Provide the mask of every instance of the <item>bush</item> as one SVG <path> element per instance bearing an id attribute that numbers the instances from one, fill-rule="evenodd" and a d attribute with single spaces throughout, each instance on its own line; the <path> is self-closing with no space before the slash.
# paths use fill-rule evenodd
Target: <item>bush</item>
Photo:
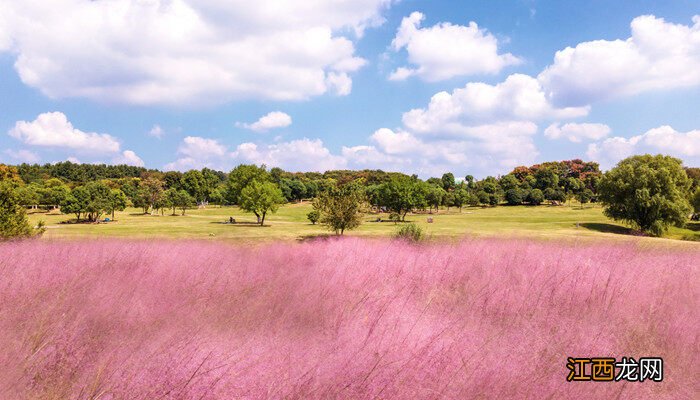
<path id="1" fill-rule="evenodd" d="M 397 229 L 396 236 L 397 238 L 413 242 L 418 242 L 424 239 L 424 233 L 422 228 L 414 223 L 409 223 L 401 226 Z"/>
<path id="2" fill-rule="evenodd" d="M 397 213 L 390 213 L 389 218 L 389 220 L 394 222 L 395 224 L 399 222 L 401 220 L 401 216 Z"/>
<path id="3" fill-rule="evenodd" d="M 321 215 L 319 211 L 315 210 L 311 210 L 307 215 L 307 219 L 314 225 L 319 221 Z"/>

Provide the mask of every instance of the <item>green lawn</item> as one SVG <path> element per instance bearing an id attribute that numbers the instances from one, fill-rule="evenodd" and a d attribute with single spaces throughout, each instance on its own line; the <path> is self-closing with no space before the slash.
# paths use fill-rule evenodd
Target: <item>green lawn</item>
<path id="1" fill-rule="evenodd" d="M 42 219 L 48 227 L 45 238 L 72 238 L 88 236 L 101 237 L 146 238 L 150 237 L 216 239 L 251 241 L 281 239 L 291 240 L 328 234 L 322 226 L 309 224 L 305 215 L 312 209 L 309 203 L 285 205 L 275 214 L 269 215 L 264 227 L 254 225 L 255 217 L 251 214 L 244 213 L 236 207 L 210 207 L 206 209 L 188 210 L 186 216 L 156 215 L 144 215 L 136 208 L 117 213 L 115 222 L 92 224 L 75 224 L 61 223 L 71 220 L 75 216 L 53 213 L 30 213 L 30 220 L 35 223 Z M 448 212 L 442 208 L 438 214 L 409 214 L 406 219 L 422 226 L 428 235 L 435 237 L 488 236 L 503 236 L 547 238 L 593 238 L 628 239 L 633 238 L 625 227 L 606 218 L 599 207 L 590 205 L 583 209 L 576 206 L 546 206 L 530 207 L 526 206 L 483 208 L 465 208 L 461 211 L 453 208 Z M 396 225 L 390 222 L 373 222 L 379 217 L 387 219 L 387 214 L 366 214 L 362 227 L 347 234 L 366 236 L 390 236 L 396 231 Z M 674 228 L 668 233 L 667 238 L 700 240 L 700 223 L 691 223 L 685 229 Z M 238 223 L 234 225 L 223 223 L 228 221 L 229 217 L 235 218 Z M 428 218 L 432 218 L 434 223 L 427 223 Z"/>

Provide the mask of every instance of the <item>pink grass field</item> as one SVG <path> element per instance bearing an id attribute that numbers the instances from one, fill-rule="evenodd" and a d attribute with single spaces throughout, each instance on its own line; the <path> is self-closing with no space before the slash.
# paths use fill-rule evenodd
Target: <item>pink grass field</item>
<path id="1" fill-rule="evenodd" d="M 698 274 L 700 250 L 642 249 L 633 244 L 569 243 L 505 240 L 465 240 L 460 243 L 413 245 L 398 241 L 349 239 L 296 243 L 283 243 L 244 247 L 212 242 L 158 241 L 29 241 L 0 244 L 0 399 L 317 399 L 354 398 L 364 399 L 567 398 L 698 398 L 700 377 Z M 664 382 L 566 382 L 566 356 L 587 357 L 658 356 L 664 359 Z"/>

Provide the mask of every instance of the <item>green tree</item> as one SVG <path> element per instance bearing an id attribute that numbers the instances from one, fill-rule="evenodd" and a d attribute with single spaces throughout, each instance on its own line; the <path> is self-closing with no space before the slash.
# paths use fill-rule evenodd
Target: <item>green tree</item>
<path id="1" fill-rule="evenodd" d="M 464 205 L 468 203 L 468 199 L 469 193 L 466 189 L 462 188 L 457 188 L 454 193 L 452 204 L 460 209 L 460 213 L 461 212 Z"/>
<path id="2" fill-rule="evenodd" d="M 508 205 L 519 205 L 522 203 L 523 199 L 522 191 L 518 188 L 517 187 L 509 189 L 505 192 L 505 199 Z"/>
<path id="3" fill-rule="evenodd" d="M 586 204 L 590 202 L 593 197 L 593 193 L 589 188 L 588 190 L 587 188 L 582 190 L 576 194 L 576 197 L 579 202 L 581 206 L 582 209 L 585 203 Z"/>
<path id="4" fill-rule="evenodd" d="M 615 220 L 627 222 L 642 231 L 658 236 L 662 235 L 671 225 L 682 226 L 686 221 L 691 208 L 688 199 L 691 182 L 683 169 L 681 160 L 672 157 L 660 155 L 642 155 L 630 157 L 618 163 L 616 167 L 605 173 L 599 187 L 599 198 L 605 207 L 604 211 L 605 215 Z"/>
<path id="5" fill-rule="evenodd" d="M 204 176 L 200 171 L 196 170 L 191 170 L 184 173 L 181 179 L 181 184 L 182 188 L 188 192 L 197 202 L 204 202 L 208 193 L 208 184 Z"/>
<path id="6" fill-rule="evenodd" d="M 242 189 L 239 199 L 241 209 L 255 214 L 261 226 L 264 225 L 265 218 L 268 212 L 275 213 L 278 209 L 280 204 L 284 203 L 284 198 L 281 191 L 277 185 L 272 182 L 266 181 L 262 182 L 255 179 Z"/>
<path id="7" fill-rule="evenodd" d="M 224 197 L 220 189 L 216 188 L 212 190 L 211 189 L 209 196 L 209 201 L 214 204 L 221 206 L 223 205 L 224 201 Z"/>
<path id="8" fill-rule="evenodd" d="M 442 188 L 446 191 L 450 191 L 455 189 L 456 185 L 455 178 L 453 174 L 451 173 L 444 173 L 441 178 Z"/>
<path id="9" fill-rule="evenodd" d="M 384 205 L 390 210 L 400 215 L 403 222 L 406 214 L 415 208 L 420 207 L 426 204 L 425 194 L 426 190 L 418 179 L 403 175 L 395 176 L 388 182 L 383 185 Z"/>
<path id="10" fill-rule="evenodd" d="M 363 190 L 355 183 L 351 183 L 338 187 L 330 188 L 323 192 L 315 199 L 313 204 L 314 210 L 318 211 L 321 215 L 320 222 L 337 235 L 343 235 L 346 230 L 354 229 L 360 226 L 366 202 L 366 196 Z"/>
<path id="11" fill-rule="evenodd" d="M 700 214 L 700 186 L 698 186 L 691 198 L 691 205 L 693 208 L 695 214 Z"/>
<path id="12" fill-rule="evenodd" d="M 441 187 L 430 187 L 427 191 L 425 199 L 430 209 L 431 214 L 433 206 L 439 214 L 439 207 L 443 202 L 443 200 L 446 194 L 445 190 Z"/>
<path id="13" fill-rule="evenodd" d="M 529 204 L 534 205 L 539 205 L 543 203 L 545 199 L 543 192 L 539 189 L 534 189 L 529 192 L 527 197 L 526 199 Z"/>
<path id="14" fill-rule="evenodd" d="M 229 173 L 226 185 L 226 191 L 225 196 L 227 201 L 231 204 L 236 204 L 240 205 L 241 201 L 242 190 L 250 183 L 255 180 L 262 182 L 272 180 L 264 165 L 260 166 L 241 164 L 235 168 Z"/>
<path id="15" fill-rule="evenodd" d="M 33 230 L 28 220 L 25 209 L 20 203 L 20 199 L 16 190 L 17 186 L 17 181 L 9 179 L 4 179 L 0 178 L 0 240 L 5 240 L 13 238 L 32 236 Z"/>
<path id="16" fill-rule="evenodd" d="M 319 211 L 317 210 L 311 210 L 307 215 L 307 219 L 314 225 L 319 221 L 321 216 Z"/>
<path id="17" fill-rule="evenodd" d="M 76 214 L 77 221 L 80 221 L 83 215 L 88 221 L 92 222 L 96 221 L 102 214 L 111 210 L 111 206 L 110 199 L 111 191 L 107 185 L 102 182 L 96 181 L 74 188 L 61 205 L 63 212 Z"/>
<path id="18" fill-rule="evenodd" d="M 115 211 L 121 211 L 125 210 L 128 204 L 128 199 L 124 192 L 119 189 L 111 189 L 109 197 L 109 210 L 111 213 L 111 217 L 113 221 L 115 217 Z"/>

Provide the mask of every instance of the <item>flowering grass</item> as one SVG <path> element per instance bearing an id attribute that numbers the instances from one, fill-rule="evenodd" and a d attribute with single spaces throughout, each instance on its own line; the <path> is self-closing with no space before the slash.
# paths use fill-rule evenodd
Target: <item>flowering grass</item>
<path id="1" fill-rule="evenodd" d="M 557 244 L 550 242 L 503 240 L 466 240 L 458 243 L 414 245 L 401 241 L 351 239 L 241 247 L 214 242 L 157 241 L 30 241 L 0 244 L 0 399 L 218 399 L 449 398 L 571 398 L 587 395 L 596 398 L 697 398 L 700 349 L 698 343 L 698 250 L 641 249 L 632 244 Z M 590 357 L 657 356 L 664 358 L 664 382 L 566 382 L 566 356 Z"/>

